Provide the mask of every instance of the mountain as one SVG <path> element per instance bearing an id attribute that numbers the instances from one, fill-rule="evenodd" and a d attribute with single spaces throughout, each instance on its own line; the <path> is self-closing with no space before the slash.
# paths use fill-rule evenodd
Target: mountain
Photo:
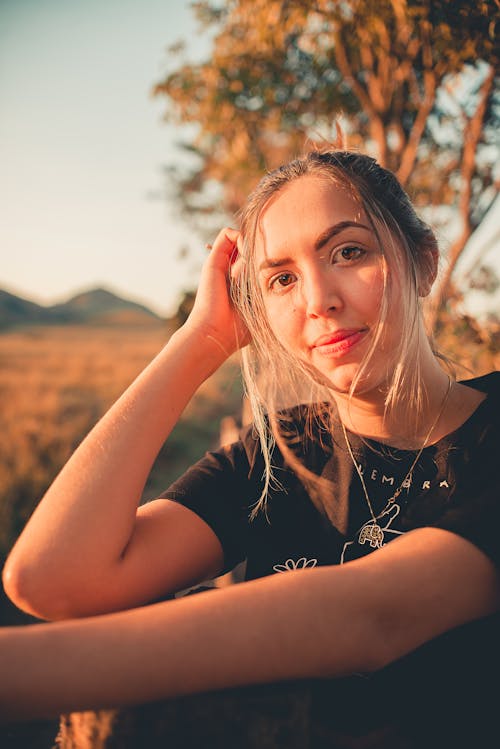
<path id="1" fill-rule="evenodd" d="M 72 297 L 66 302 L 48 306 L 43 306 L 4 290 L 0 289 L 0 329 L 6 329 L 15 326 L 24 325 L 51 324 L 94 324 L 101 325 L 108 324 L 117 325 L 148 324 L 162 319 L 146 306 L 123 298 L 104 288 L 95 288 L 80 293 Z"/>
<path id="2" fill-rule="evenodd" d="M 0 289 L 0 328 L 10 327 L 12 325 L 21 324 L 27 320 L 38 323 L 43 321 L 45 312 L 44 308 L 35 303 Z"/>
<path id="3" fill-rule="evenodd" d="M 49 308 L 52 316 L 68 315 L 81 322 L 92 322 L 99 321 L 118 322 L 122 319 L 127 320 L 145 321 L 160 320 L 159 316 L 145 306 L 118 296 L 104 288 L 95 288 L 77 294 L 63 304 L 55 305 Z"/>

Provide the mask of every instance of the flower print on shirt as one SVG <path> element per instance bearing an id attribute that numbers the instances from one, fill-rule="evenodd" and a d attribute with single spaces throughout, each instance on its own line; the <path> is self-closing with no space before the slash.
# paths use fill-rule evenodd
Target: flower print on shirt
<path id="1" fill-rule="evenodd" d="M 284 564 L 277 564 L 273 566 L 273 570 L 280 573 L 298 569 L 311 568 L 316 566 L 319 560 L 315 559 L 311 559 L 307 560 L 306 557 L 302 557 L 295 561 L 291 559 L 287 559 Z"/>

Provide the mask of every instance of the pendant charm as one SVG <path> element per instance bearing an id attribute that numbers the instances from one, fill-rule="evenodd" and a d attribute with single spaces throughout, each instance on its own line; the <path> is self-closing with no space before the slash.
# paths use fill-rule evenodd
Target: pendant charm
<path id="1" fill-rule="evenodd" d="M 366 543 L 370 544 L 371 548 L 375 549 L 383 547 L 384 537 L 384 533 L 380 525 L 374 522 L 367 522 L 362 528 L 359 534 L 358 543 L 362 545 Z"/>

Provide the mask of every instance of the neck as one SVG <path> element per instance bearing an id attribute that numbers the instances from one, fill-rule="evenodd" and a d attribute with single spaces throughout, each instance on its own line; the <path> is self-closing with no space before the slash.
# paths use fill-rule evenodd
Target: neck
<path id="1" fill-rule="evenodd" d="M 432 359 L 422 367 L 422 391 L 423 399 L 419 418 L 414 418 L 415 410 L 411 406 L 414 393 L 403 393 L 392 408 L 388 409 L 386 405 L 387 390 L 381 388 L 356 394 L 350 397 L 344 394 L 336 394 L 335 397 L 340 419 L 347 429 L 364 437 L 386 443 L 402 449 L 419 449 L 424 442 L 430 444 L 446 434 L 445 415 L 450 386 L 450 379 L 432 354 Z"/>

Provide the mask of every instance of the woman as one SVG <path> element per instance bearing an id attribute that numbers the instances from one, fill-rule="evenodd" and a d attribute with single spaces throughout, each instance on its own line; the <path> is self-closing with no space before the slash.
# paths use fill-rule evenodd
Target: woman
<path id="1" fill-rule="evenodd" d="M 437 270 L 437 245 L 432 231 L 419 219 L 394 176 L 360 153 L 316 151 L 264 177 L 242 212 L 241 232 L 228 228 L 219 233 L 204 267 L 191 317 L 85 439 L 50 488 L 13 549 L 4 571 L 4 588 L 18 606 L 40 618 L 72 620 L 0 632 L 3 671 L 10 689 L 1 696 L 4 712 L 40 716 L 68 710 L 133 703 L 248 684 L 375 673 L 460 626 L 489 617 L 499 608 L 498 486 L 494 458 L 499 428 L 497 375 L 459 384 L 446 373 L 424 332 L 419 301 L 429 294 Z M 196 389 L 240 346 L 255 425 L 237 442 L 205 457 L 156 501 L 137 508 L 152 462 Z M 246 558 L 248 582 L 213 592 L 148 606 L 144 605 L 229 570 Z"/>

